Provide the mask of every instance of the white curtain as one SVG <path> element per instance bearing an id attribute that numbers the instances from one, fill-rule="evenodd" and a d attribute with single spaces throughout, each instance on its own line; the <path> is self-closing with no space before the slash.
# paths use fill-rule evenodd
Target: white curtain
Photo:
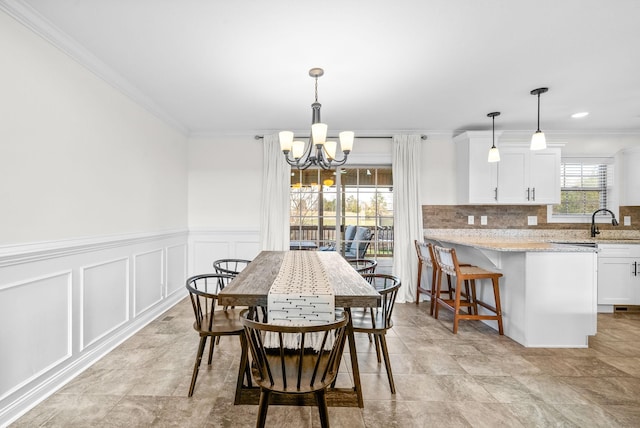
<path id="1" fill-rule="evenodd" d="M 290 177 L 291 171 L 280 148 L 278 135 L 265 135 L 263 143 L 263 171 L 261 205 L 261 218 L 260 237 L 262 250 L 289 250 L 289 237 Z"/>
<path id="2" fill-rule="evenodd" d="M 422 208 L 420 202 L 420 185 L 421 135 L 396 135 L 393 139 L 392 163 L 394 195 L 394 250 L 393 273 L 400 278 L 402 285 L 397 297 L 397 302 L 403 303 L 415 301 L 417 282 L 417 256 L 413 240 L 423 241 Z"/>

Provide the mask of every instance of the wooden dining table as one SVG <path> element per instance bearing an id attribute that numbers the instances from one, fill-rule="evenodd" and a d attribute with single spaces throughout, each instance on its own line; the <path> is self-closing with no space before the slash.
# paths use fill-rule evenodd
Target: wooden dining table
<path id="1" fill-rule="evenodd" d="M 268 292 L 280 270 L 286 251 L 262 251 L 234 280 L 218 294 L 218 304 L 226 306 L 243 306 L 268 308 Z M 327 278 L 333 287 L 335 306 L 344 308 L 349 313 L 351 308 L 377 307 L 381 295 L 337 252 L 323 252 L 318 254 L 324 264 L 332 267 L 326 271 Z M 357 357 L 355 338 L 351 322 L 348 323 L 347 332 L 353 378 L 353 388 L 330 388 L 326 394 L 328 406 L 349 407 L 364 407 Z M 245 385 L 239 374 L 236 392 L 235 404 L 259 404 L 260 390 L 249 382 Z M 292 398 L 286 395 L 274 395 L 271 400 L 272 404 L 316 405 L 314 396 Z M 247 359 L 243 358 L 239 372 L 241 374 L 246 373 Z M 246 355 L 245 348 L 242 355 Z M 242 346 L 246 346 L 245 340 Z"/>

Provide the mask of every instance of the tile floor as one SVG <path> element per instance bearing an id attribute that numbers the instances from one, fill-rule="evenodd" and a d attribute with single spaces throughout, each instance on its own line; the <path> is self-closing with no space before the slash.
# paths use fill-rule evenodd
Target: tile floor
<path id="1" fill-rule="evenodd" d="M 365 335 L 356 337 L 365 402 L 364 408 L 329 408 L 332 427 L 548 427 L 639 427 L 640 421 L 640 314 L 600 314 L 598 320 L 598 335 L 592 338 L 589 349 L 545 349 L 525 348 L 478 322 L 462 322 L 458 336 L 451 333 L 451 316 L 444 311 L 440 321 L 428 315 L 428 304 L 396 304 L 395 325 L 388 338 L 397 391 L 395 397 L 390 393 L 383 365 L 377 364 L 374 351 Z M 215 352 L 213 366 L 201 370 L 193 399 L 187 396 L 198 339 L 191 327 L 193 315 L 188 300 L 184 300 L 113 351 L 67 385 L 14 423 L 12 427 L 130 427 L 134 426 L 223 427 L 255 427 L 257 406 L 233 406 L 234 384 L 239 357 L 238 337 L 225 337 Z M 320 427 L 316 408 L 271 406 L 268 414 L 267 427 Z M 350 383 L 350 375 L 344 363 L 338 386 Z"/>

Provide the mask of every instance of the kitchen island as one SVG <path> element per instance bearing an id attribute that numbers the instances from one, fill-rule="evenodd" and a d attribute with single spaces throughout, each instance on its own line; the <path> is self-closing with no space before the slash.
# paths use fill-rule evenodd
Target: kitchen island
<path id="1" fill-rule="evenodd" d="M 453 235 L 428 235 L 424 238 L 439 242 L 443 246 L 455 248 L 460 261 L 503 273 L 500 283 L 500 292 L 505 335 L 527 347 L 568 347 L 583 348 L 588 347 L 588 337 L 596 334 L 597 318 L 597 248 L 587 246 L 544 242 L 528 239 L 509 237 L 488 237 Z M 478 298 L 491 304 L 494 300 L 489 286 L 483 285 L 478 288 Z M 485 322 L 497 329 L 496 321 Z"/>

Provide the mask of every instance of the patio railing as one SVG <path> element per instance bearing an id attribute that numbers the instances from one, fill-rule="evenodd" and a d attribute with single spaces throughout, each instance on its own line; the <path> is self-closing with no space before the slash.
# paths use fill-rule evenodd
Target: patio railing
<path id="1" fill-rule="evenodd" d="M 318 247 L 324 247 L 336 242 L 336 234 L 335 227 L 331 226 L 324 227 L 320 230 L 317 226 L 290 226 L 290 240 L 295 241 L 310 241 L 315 242 Z M 370 227 L 373 233 L 371 244 L 367 251 L 366 256 L 371 257 L 393 257 L 393 245 L 394 234 L 392 226 Z"/>

